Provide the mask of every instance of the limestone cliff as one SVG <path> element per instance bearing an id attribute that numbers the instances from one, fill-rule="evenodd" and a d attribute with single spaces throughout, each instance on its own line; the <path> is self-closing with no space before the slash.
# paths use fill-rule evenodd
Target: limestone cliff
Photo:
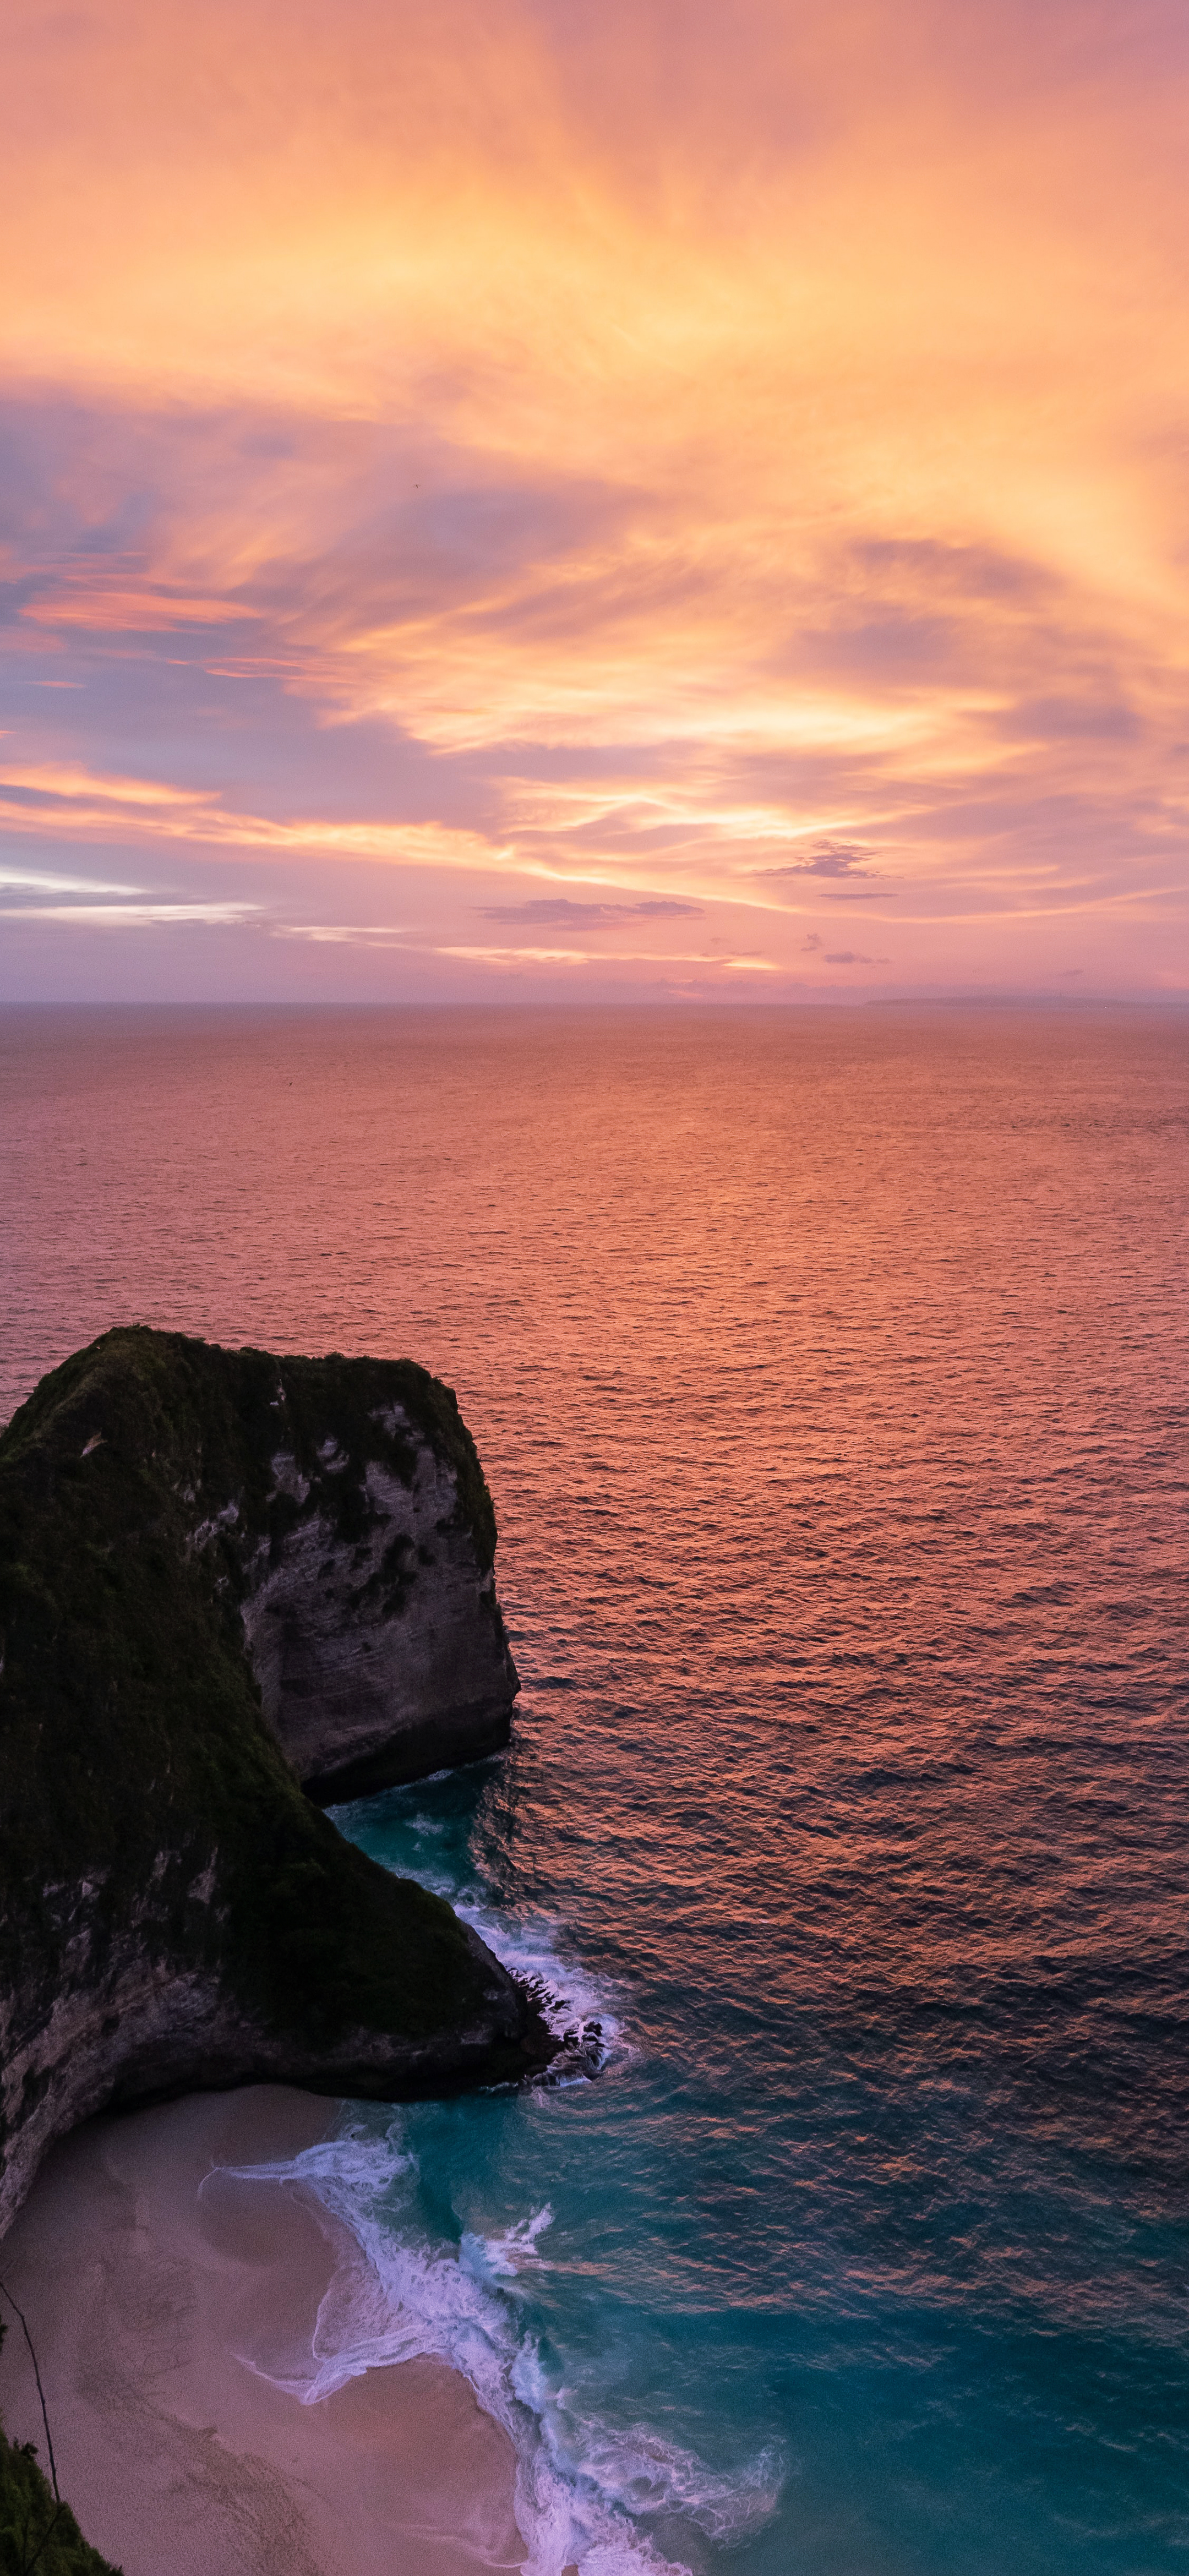
<path id="1" fill-rule="evenodd" d="M 275 1407 L 282 1443 L 272 1455 L 267 1534 L 246 1521 L 234 1501 L 196 1530 L 192 1544 L 208 1550 L 218 1539 L 237 1559 L 245 1633 L 266 1717 L 307 1790 L 322 1802 L 357 1795 L 491 1752 L 507 1742 L 517 1681 L 493 1584 L 494 1516 L 478 1462 L 449 1390 L 407 1364 L 294 1362 L 279 1364 Z M 347 1385 L 353 1401 L 349 1416 L 341 1399 Z M 317 1433 L 332 1414 L 337 1427 Z"/>
<path id="2" fill-rule="evenodd" d="M 46 1378 L 0 1439 L 0 2232 L 52 2138 L 105 2105 L 191 2087 L 276 2078 L 331 2092 L 391 2098 L 507 2079 L 546 2064 L 553 2046 L 533 2004 L 441 1900 L 382 1871 L 344 1840 L 316 1804 L 470 1757 L 505 1741 L 516 1680 L 493 1587 L 494 1516 L 477 1458 L 450 1391 L 406 1361 L 279 1359 L 137 1328 L 110 1333 Z"/>

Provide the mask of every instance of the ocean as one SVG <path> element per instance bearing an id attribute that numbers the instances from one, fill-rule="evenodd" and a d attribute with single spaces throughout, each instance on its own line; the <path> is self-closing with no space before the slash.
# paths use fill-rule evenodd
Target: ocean
<path id="1" fill-rule="evenodd" d="M 135 1320 L 281 1349 L 413 1355 L 453 1384 L 481 1452 L 501 1524 L 497 1577 L 524 1686 L 507 1755 L 337 1812 L 366 1850 L 454 1898 L 503 1956 L 543 1979 L 559 2024 L 599 2023 L 605 2063 L 595 2080 L 398 2110 L 348 2105 L 337 2138 L 298 2163 L 357 2238 L 361 2260 L 325 2304 L 302 2398 L 404 2352 L 451 2358 L 517 2441 L 522 2525 L 538 2575 L 1167 2576 L 1189 2561 L 1189 1792 L 1185 1654 L 1189 1016 L 1164 1010 L 483 1011 L 9 1011 L 0 1021 L 0 1163 L 6 1279 L 0 1418 L 63 1356 L 113 1322 Z"/>

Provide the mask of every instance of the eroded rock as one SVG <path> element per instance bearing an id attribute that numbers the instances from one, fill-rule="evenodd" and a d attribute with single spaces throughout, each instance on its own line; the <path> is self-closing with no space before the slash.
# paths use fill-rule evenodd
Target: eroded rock
<path id="1" fill-rule="evenodd" d="M 534 2002 L 442 1901 L 380 1869 L 340 1836 L 299 1783 L 324 1802 L 471 1757 L 506 1740 L 516 1680 L 493 1587 L 494 1517 L 478 1460 L 450 1391 L 408 1362 L 280 1359 L 132 1327 L 107 1335 L 46 1378 L 0 1439 L 0 2223 L 6 2225 L 50 2140 L 105 2105 L 196 2087 L 276 2078 L 330 2092 L 392 2098 L 514 2078 L 546 2064 L 554 2048 Z"/>

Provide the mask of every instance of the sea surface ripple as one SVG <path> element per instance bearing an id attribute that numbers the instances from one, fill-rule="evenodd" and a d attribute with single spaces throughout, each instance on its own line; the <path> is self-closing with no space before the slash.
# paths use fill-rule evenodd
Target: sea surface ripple
<path id="1" fill-rule="evenodd" d="M 348 2113 L 322 2183 L 354 2217 L 369 2290 L 328 2320 L 309 2383 L 408 2348 L 448 2351 L 519 2441 L 525 2533 L 543 2576 L 662 2566 L 784 2576 L 1171 2576 L 1189 2557 L 1189 1982 L 1185 1576 L 1189 1021 L 1172 1011 L 458 1012 L 8 1012 L 0 1022 L 6 1310 L 0 1416 L 56 1361 L 111 1322 L 136 1319 L 279 1349 L 408 1352 L 454 1384 L 483 1456 L 501 1524 L 498 1576 L 524 1686 L 508 1756 L 342 1813 L 364 1845 L 460 1899 L 503 1951 L 554 1983 L 562 2010 L 604 2020 L 609 2061 L 600 2079 L 528 2096 Z"/>

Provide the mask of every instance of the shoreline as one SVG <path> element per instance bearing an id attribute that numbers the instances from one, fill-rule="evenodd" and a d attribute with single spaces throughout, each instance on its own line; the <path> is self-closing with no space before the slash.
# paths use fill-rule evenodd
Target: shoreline
<path id="1" fill-rule="evenodd" d="M 216 2168 L 286 2160 L 333 2132 L 336 2105 L 292 2088 L 256 2086 L 230 2094 L 205 2094 L 91 2121 L 53 2149 L 0 2249 L 6 2281 L 27 2315 L 41 2370 L 61 2489 L 89 2541 L 131 2576 L 312 2576 L 473 2576 L 477 2568 L 520 2570 L 528 2554 L 514 2515 L 515 2452 L 506 2432 L 481 2410 L 468 2381 L 441 2361 L 420 2359 L 375 2368 L 311 2404 L 295 2393 L 310 2376 L 318 2307 L 342 2262 L 359 2258 L 349 2234 L 302 2185 L 222 2177 L 199 2193 Z M 35 2442 L 44 2467 L 44 2432 L 28 2350 L 15 2328 L 0 2351 L 0 2415 L 11 2440 Z"/>

